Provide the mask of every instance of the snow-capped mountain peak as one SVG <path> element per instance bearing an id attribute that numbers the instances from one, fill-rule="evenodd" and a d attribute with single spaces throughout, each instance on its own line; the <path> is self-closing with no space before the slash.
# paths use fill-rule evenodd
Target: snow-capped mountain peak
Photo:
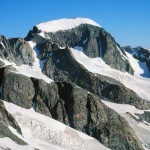
<path id="1" fill-rule="evenodd" d="M 150 101 L 150 78 L 149 74 L 150 70 L 150 52 L 146 49 L 138 47 L 135 49 L 129 46 L 122 48 L 108 32 L 94 21 L 84 18 L 77 18 L 73 19 L 61 19 L 39 24 L 29 31 L 26 38 L 14 38 L 8 39 L 0 35 L 0 117 L 0 144 L 0 148 L 6 149 L 19 150 L 31 149 L 35 148 L 41 150 L 57 149 L 62 150 L 66 149 L 77 150 L 99 150 L 97 149 L 106 150 L 108 146 L 109 149 L 139 150 L 150 150 Z M 75 130 L 81 131 L 98 140 L 95 140 Z M 30 144 L 23 146 L 20 144 Z"/>
<path id="2" fill-rule="evenodd" d="M 38 29 L 39 29 L 45 32 L 55 32 L 61 30 L 66 30 L 74 28 L 82 24 L 88 24 L 96 26 L 101 27 L 99 24 L 92 20 L 87 18 L 76 18 L 72 19 L 62 18 L 64 19 L 60 19 L 47 22 L 44 22 L 37 25 Z"/>

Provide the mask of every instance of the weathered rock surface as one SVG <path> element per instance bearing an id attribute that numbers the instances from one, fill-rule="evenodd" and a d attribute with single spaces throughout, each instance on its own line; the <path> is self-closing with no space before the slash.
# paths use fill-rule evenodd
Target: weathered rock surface
<path id="1" fill-rule="evenodd" d="M 2 121 L 0 119 L 0 138 L 8 137 L 9 138 L 14 141 L 20 145 L 27 145 L 27 143 L 26 143 L 15 135 L 16 134 L 13 134 L 6 124 Z"/>
<path id="2" fill-rule="evenodd" d="M 143 48 L 141 48 L 137 51 L 136 52 L 134 55 L 134 57 L 142 62 L 146 62 L 149 58 L 150 54 L 150 51 Z"/>
<path id="3" fill-rule="evenodd" d="M 32 65 L 32 64 L 34 60 L 32 48 L 30 46 L 27 41 L 26 41 L 22 38 L 14 38 L 8 39 L 3 36 L 0 36 L 0 58 L 10 61 L 10 62 L 14 62 L 15 64 L 20 65 L 25 64 Z"/>
<path id="4" fill-rule="evenodd" d="M 1 61 L 0 62 L 0 68 L 4 67 L 5 63 Z"/>

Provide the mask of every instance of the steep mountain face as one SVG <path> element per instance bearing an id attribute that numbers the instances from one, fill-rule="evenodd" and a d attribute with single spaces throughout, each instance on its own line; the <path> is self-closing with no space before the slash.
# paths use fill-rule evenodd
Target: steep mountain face
<path id="1" fill-rule="evenodd" d="M 126 51 L 118 45 L 110 34 L 106 32 L 103 28 L 93 21 L 88 19 L 78 18 L 74 19 L 65 19 L 43 23 L 33 27 L 25 39 L 19 38 L 8 39 L 3 36 L 0 39 L 0 96 L 5 102 L 6 110 L 0 109 L 1 119 L 6 128 L 10 126 L 18 130 L 20 139 L 31 146 L 29 149 L 36 148 L 45 150 L 49 149 L 41 146 L 46 144 L 44 143 L 37 145 L 43 141 L 49 144 L 60 146 L 55 149 L 70 149 L 73 145 L 73 149 L 88 150 L 92 149 L 96 150 L 100 149 L 104 150 L 108 147 L 114 150 L 137 150 L 150 149 L 149 145 L 150 141 L 148 136 L 149 130 L 150 104 L 149 99 L 145 100 L 149 96 L 150 80 L 141 76 L 142 70 L 139 65 L 139 70 L 136 69 L 138 62 L 131 54 L 135 52 L 135 49 L 126 48 Z M 53 130 L 51 125 L 55 124 L 52 118 L 97 139 L 98 141 L 106 146 L 99 145 L 96 141 L 92 142 L 86 140 L 77 135 L 77 131 L 70 129 L 61 131 L 64 141 L 61 140 L 60 133 L 54 133 L 61 128 Z M 140 48 L 136 50 L 136 54 L 141 62 L 143 54 L 147 60 L 149 57 L 148 53 Z M 138 89 L 145 87 L 146 96 Z M 4 115 L 10 112 L 14 117 L 14 119 Z M 143 126 L 145 135 L 141 132 Z M 69 139 L 70 143 L 64 144 L 68 141 L 64 139 Z M 49 120 L 47 125 L 44 120 Z M 96 142 L 95 147 L 92 143 Z M 9 136 L 14 142 L 14 139 Z M 73 136 L 78 138 L 74 139 Z"/>
<path id="2" fill-rule="evenodd" d="M 82 24 L 72 29 L 63 31 L 60 30 L 55 32 L 43 32 L 42 30 L 38 29 L 38 26 L 36 26 L 31 30 L 26 38 L 26 40 L 31 40 L 35 42 L 36 42 L 38 50 L 40 51 L 40 59 L 45 59 L 50 52 L 54 49 L 57 49 L 57 47 L 73 47 L 78 46 L 82 47 L 83 51 L 87 56 L 91 58 L 100 57 L 109 65 L 113 68 L 123 71 L 129 72 L 129 73 L 133 74 L 133 70 L 130 64 L 126 58 L 126 55 L 122 49 L 116 42 L 113 37 L 102 28 L 88 24 Z"/>

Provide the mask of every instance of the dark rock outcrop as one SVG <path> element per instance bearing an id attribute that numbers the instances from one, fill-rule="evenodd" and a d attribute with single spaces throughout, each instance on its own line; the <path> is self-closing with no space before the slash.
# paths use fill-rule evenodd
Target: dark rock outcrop
<path id="1" fill-rule="evenodd" d="M 146 62 L 148 59 L 149 61 L 150 51 L 143 48 L 140 48 L 140 50 L 136 51 L 137 52 L 133 55 L 134 57 L 142 62 Z"/>
<path id="2" fill-rule="evenodd" d="M 150 50 L 146 49 L 143 48 L 139 46 L 140 47 L 132 48 L 131 46 L 127 46 L 122 48 L 124 49 L 124 50 L 133 55 L 133 57 L 143 63 L 146 63 L 146 65 L 148 69 L 149 73 L 150 71 L 150 57 L 149 59 L 150 55 Z M 144 67 L 143 69 L 145 69 Z"/>
<path id="3" fill-rule="evenodd" d="M 133 56 L 137 59 L 142 62 L 145 62 L 150 73 L 150 57 L 149 59 L 150 55 L 150 51 L 146 49 L 142 48 L 139 48 L 141 49 L 137 51 Z"/>
<path id="4" fill-rule="evenodd" d="M 25 64 L 32 65 L 32 64 L 34 60 L 32 48 L 30 46 L 27 41 L 26 41 L 22 38 L 14 38 L 8 39 L 3 36 L 0 36 L 0 58 L 10 61 L 10 62 L 14 62 L 15 64 L 20 65 Z"/>
<path id="5" fill-rule="evenodd" d="M 2 99 L 4 99 L 6 101 L 11 102 L 19 106 L 26 108 L 31 108 L 32 106 L 32 100 L 35 94 L 35 90 L 34 89 L 33 84 L 30 78 L 20 74 L 14 73 L 10 70 L 13 70 L 13 68 L 9 66 L 6 66 L 4 70 L 4 74 L 2 94 Z"/>
<path id="6" fill-rule="evenodd" d="M 128 124 L 122 117 L 112 110 L 104 105 L 99 99 L 98 97 L 92 94 L 89 94 L 88 97 L 87 101 L 88 115 L 89 113 L 88 117 L 89 125 L 88 123 L 85 129 L 89 135 L 91 135 L 97 138 L 98 139 L 105 145 L 112 149 L 118 149 L 122 150 L 122 149 L 126 150 L 135 149 L 143 149 L 140 143 L 141 142 L 138 142 L 137 138 L 134 134 L 133 130 L 132 129 Z"/>
<path id="7" fill-rule="evenodd" d="M 34 27 L 32 32 L 31 30 L 26 38 L 26 40 L 31 40 L 37 43 L 37 46 L 40 51 L 40 59 L 44 59 L 53 48 L 54 43 L 60 47 L 72 47 L 79 46 L 83 48 L 83 52 L 89 57 L 91 58 L 100 57 L 109 65 L 113 68 L 123 71 L 123 72 L 126 71 L 132 74 L 134 72 L 129 62 L 125 57 L 126 55 L 123 50 L 116 42 L 112 36 L 102 28 L 87 24 L 83 24 L 72 29 L 63 31 L 59 31 L 54 33 L 52 32 L 48 33 L 44 33 L 46 38 L 47 39 L 45 39 L 38 34 L 40 31 L 35 27 Z"/>

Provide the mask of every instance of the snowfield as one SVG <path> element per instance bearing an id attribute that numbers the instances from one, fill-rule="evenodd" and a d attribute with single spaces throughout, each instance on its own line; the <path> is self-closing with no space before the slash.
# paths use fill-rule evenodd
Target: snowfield
<path id="1" fill-rule="evenodd" d="M 44 32 L 56 32 L 60 30 L 66 30 L 74 28 L 82 24 L 88 24 L 96 26 L 101 27 L 101 26 L 92 20 L 87 18 L 79 18 L 69 19 L 63 18 L 65 19 L 60 19 L 47 22 L 41 23 L 35 26 L 39 27 L 37 28 L 43 31 Z"/>
<path id="2" fill-rule="evenodd" d="M 124 73 L 118 70 L 116 70 L 112 68 L 103 61 L 100 57 L 94 58 L 90 58 L 85 55 L 82 50 L 84 49 L 81 47 L 73 47 L 75 48 L 71 48 L 71 50 L 73 57 L 89 71 L 96 74 L 100 74 L 106 76 L 111 77 L 119 81 L 123 84 L 128 88 L 133 90 L 134 91 L 141 97 L 149 101 L 150 101 L 150 78 L 146 78 L 140 75 L 142 74 L 146 71 L 141 68 L 140 67 L 138 61 L 133 58 L 132 59 L 130 54 L 126 55 L 130 57 L 128 58 L 133 68 L 134 70 L 135 68 L 135 75 L 133 76 L 126 72 Z M 147 76 L 149 76 L 149 72 L 146 72 Z"/>
<path id="3" fill-rule="evenodd" d="M 8 148 L 16 150 L 25 150 L 25 146 L 27 150 L 32 150 L 33 148 L 37 148 L 41 150 L 66 150 L 64 149 L 71 150 L 99 150 L 97 149 L 104 150 L 110 150 L 104 146 L 97 141 L 97 140 L 91 137 L 90 137 L 83 133 L 73 129 L 53 119 L 40 114 L 33 111 L 33 109 L 28 110 L 20 107 L 11 103 L 5 102 L 4 100 L 4 104 L 8 112 L 12 114 L 21 128 L 22 132 L 23 135 L 19 135 L 12 127 L 9 127 L 11 131 L 24 141 L 30 145 L 24 146 L 20 146 L 15 143 L 8 138 L 1 138 L 0 141 L 0 148 Z"/>

